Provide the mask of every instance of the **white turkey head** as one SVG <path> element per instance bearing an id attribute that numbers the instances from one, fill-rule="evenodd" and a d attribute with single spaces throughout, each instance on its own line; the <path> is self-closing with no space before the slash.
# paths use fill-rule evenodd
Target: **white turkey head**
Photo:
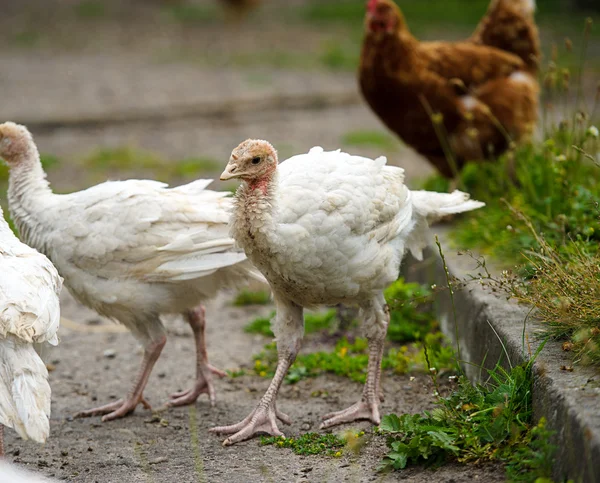
<path id="1" fill-rule="evenodd" d="M 31 135 L 26 127 L 12 122 L 6 122 L 0 125 L 0 157 L 4 159 L 9 166 L 20 164 L 22 160 L 27 159 L 30 155 L 32 150 L 36 149 Z"/>
<path id="2" fill-rule="evenodd" d="M 233 150 L 228 164 L 225 170 L 220 177 L 221 181 L 236 178 L 240 178 L 245 181 L 251 182 L 270 178 L 276 169 L 278 160 L 276 151 L 272 145 L 268 142 L 263 140 L 256 140 L 248 139 Z"/>

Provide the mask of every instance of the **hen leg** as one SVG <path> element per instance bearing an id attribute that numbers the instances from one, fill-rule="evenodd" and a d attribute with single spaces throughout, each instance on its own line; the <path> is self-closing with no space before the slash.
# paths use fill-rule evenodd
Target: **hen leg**
<path id="1" fill-rule="evenodd" d="M 369 347 L 369 358 L 367 378 L 361 399 L 355 404 L 344 410 L 330 413 L 324 416 L 320 429 L 324 429 L 339 424 L 365 419 L 369 420 L 378 426 L 380 422 L 379 406 L 380 390 L 381 364 L 387 327 L 389 323 L 389 310 L 382 295 L 363 308 L 365 325 Z"/>
<path id="2" fill-rule="evenodd" d="M 201 305 L 195 309 L 188 311 L 185 315 L 193 331 L 195 340 L 196 350 L 196 381 L 193 387 L 188 390 L 175 393 L 171 395 L 171 399 L 166 406 L 181 406 L 194 403 L 200 395 L 204 393 L 208 394 L 211 406 L 215 405 L 216 398 L 211 373 L 221 377 L 226 376 L 226 373 L 208 364 L 205 336 L 205 308 Z"/>
<path id="3" fill-rule="evenodd" d="M 277 425 L 277 418 L 285 424 L 291 424 L 290 418 L 276 409 L 276 403 L 277 395 L 282 382 L 289 368 L 295 359 L 299 349 L 304 329 L 303 308 L 289 301 L 280 301 L 275 297 L 277 309 L 277 314 L 273 328 L 277 340 L 278 360 L 276 372 L 266 392 L 259 402 L 256 408 L 241 422 L 233 425 L 211 428 L 211 432 L 219 434 L 232 434 L 222 444 L 226 446 L 249 439 L 257 434 L 264 433 L 274 436 L 283 436 Z"/>
<path id="4" fill-rule="evenodd" d="M 143 323 L 137 323 L 134 325 L 128 325 L 138 340 L 144 341 L 144 355 L 141 367 L 126 398 L 95 408 L 77 413 L 74 417 L 87 417 L 103 415 L 102 420 L 104 422 L 120 418 L 132 413 L 140 403 L 147 409 L 151 409 L 150 405 L 142 396 L 152 370 L 161 353 L 163 348 L 166 343 L 166 336 L 164 328 L 157 315 L 155 319 L 148 319 Z"/>

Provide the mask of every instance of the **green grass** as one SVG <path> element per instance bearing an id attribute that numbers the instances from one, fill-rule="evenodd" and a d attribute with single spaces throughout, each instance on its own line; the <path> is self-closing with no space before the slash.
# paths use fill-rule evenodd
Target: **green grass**
<path id="1" fill-rule="evenodd" d="M 455 366 L 455 356 L 453 350 L 444 343 L 444 337 L 439 331 L 432 311 L 431 298 L 431 291 L 426 287 L 399 279 L 384 292 L 391 314 L 387 338 L 394 345 L 387 350 L 382 362 L 382 368 L 401 375 L 413 370 L 422 371 L 426 369 L 424 346 L 428 348 L 433 365 L 439 370 L 449 370 Z M 338 341 L 332 351 L 321 351 L 299 355 L 286 376 L 286 382 L 292 384 L 306 378 L 315 377 L 324 373 L 333 374 L 359 382 L 365 382 L 368 360 L 368 345 L 366 339 L 360 338 L 350 341 L 344 337 Z M 334 330 L 338 325 L 336 318 L 336 310 L 332 309 L 326 312 L 305 313 L 305 334 Z M 254 373 L 262 377 L 272 377 L 277 363 L 277 354 L 275 342 L 266 345 L 261 353 L 254 356 Z M 247 332 L 261 334 L 267 337 L 274 337 L 269 323 L 276 313 L 272 312 L 269 317 L 261 317 L 252 321 L 243 329 Z"/>
<path id="2" fill-rule="evenodd" d="M 600 168 L 597 156 L 600 152 L 600 138 L 594 116 L 600 106 L 600 87 L 596 95 L 596 107 L 586 112 L 578 95 L 577 76 L 552 63 L 543 75 L 546 101 L 561 108 L 560 117 L 546 106 L 540 121 L 544 133 L 542 141 L 513 149 L 494 162 L 468 164 L 461 173 L 459 185 L 474 198 L 486 202 L 486 208 L 474 212 L 460 221 L 451 235 L 457 245 L 463 248 L 473 248 L 485 256 L 489 255 L 504 267 L 518 266 L 516 273 L 506 272 L 501 278 L 486 274 L 487 282 L 496 289 L 504 290 L 518 300 L 532 306 L 534 316 L 544 324 L 546 334 L 564 342 L 563 348 L 572 354 L 574 362 L 600 364 L 600 310 L 597 303 L 600 292 L 600 273 L 598 269 L 600 258 Z M 429 180 L 427 188 L 442 190 L 448 189 L 447 181 L 435 178 Z"/>
<path id="3" fill-rule="evenodd" d="M 305 313 L 304 320 L 305 326 L 304 333 L 307 334 L 314 333 L 320 331 L 332 329 L 335 325 L 336 311 L 332 309 L 325 312 L 314 313 L 310 312 Z M 260 317 L 255 319 L 244 327 L 244 331 L 248 333 L 254 333 L 263 335 L 267 337 L 274 337 L 270 324 L 271 319 L 276 315 L 273 311 L 269 317 Z"/>
<path id="4" fill-rule="evenodd" d="M 364 383 L 366 379 L 368 360 L 368 344 L 366 339 L 358 338 L 353 342 L 343 338 L 337 342 L 333 351 L 321 351 L 305 354 L 300 354 L 286 375 L 285 382 L 292 385 L 303 379 L 316 377 L 322 374 L 328 373 L 347 378 L 357 382 Z M 427 371 L 424 347 L 427 346 L 431 364 L 438 371 L 449 371 L 455 367 L 455 354 L 451 347 L 446 346 L 444 336 L 440 332 L 427 335 L 422 343 L 416 343 L 390 348 L 383 357 L 381 369 L 390 371 L 396 374 L 405 374 L 412 371 Z M 277 362 L 277 354 L 275 342 L 265 346 L 262 352 L 254 356 L 254 373 L 262 377 L 271 378 L 274 374 Z"/>
<path id="5" fill-rule="evenodd" d="M 327 68 L 330 70 L 354 71 L 359 63 L 360 50 L 357 46 L 357 43 L 350 40 L 344 42 L 331 40 L 323 45 L 319 57 L 319 61 L 322 66 Z"/>
<path id="6" fill-rule="evenodd" d="M 508 285 L 513 296 L 518 300 L 534 307 L 536 318 L 544 323 L 546 333 L 556 339 L 565 341 L 562 345 L 563 350 L 571 354 L 575 363 L 600 365 L 600 294 L 600 251 L 590 251 L 587 243 L 571 242 L 560 251 L 549 245 L 543 238 L 539 238 L 540 250 L 527 256 L 534 275 L 529 283 L 525 284 L 512 283 Z"/>
<path id="7" fill-rule="evenodd" d="M 186 158 L 175 163 L 174 168 L 174 174 L 181 177 L 191 178 L 196 176 L 200 173 L 215 172 L 222 170 L 226 164 L 210 158 Z"/>
<path id="8" fill-rule="evenodd" d="M 418 414 L 406 414 L 399 417 L 393 414 L 384 417 L 380 426 L 380 432 L 386 435 L 389 452 L 380 466 L 381 470 L 401 470 L 410 465 L 425 464 L 436 466 L 449 461 L 479 463 L 487 461 L 499 461 L 505 464 L 509 481 L 549 481 L 555 447 L 549 443 L 550 431 L 546 429 L 544 419 L 533 425 L 532 396 L 532 367 L 535 356 L 526 364 L 517 366 L 508 371 L 499 366 L 489 372 L 489 379 L 486 385 L 474 385 L 463 376 L 458 379 L 456 389 L 447 397 L 439 396 L 436 409 Z M 436 388 L 438 383 L 434 373 L 433 378 Z"/>
<path id="9" fill-rule="evenodd" d="M 40 32 L 32 30 L 24 30 L 13 35 L 11 39 L 11 43 L 18 47 L 27 48 L 31 48 L 37 46 L 40 42 L 42 38 L 42 34 Z"/>
<path id="10" fill-rule="evenodd" d="M 331 457 L 340 457 L 347 444 L 348 436 L 343 437 L 333 434 L 306 433 L 296 438 L 276 437 L 261 437 L 260 442 L 261 446 L 269 445 L 273 445 L 280 448 L 289 448 L 296 454 L 304 456 L 313 455 L 323 455 Z M 359 438 L 363 436 L 364 432 L 352 434 L 353 438 Z"/>
<path id="11" fill-rule="evenodd" d="M 95 18 L 99 18 L 103 17 L 106 13 L 105 5 L 104 2 L 96 0 L 85 0 L 80 2 L 74 6 L 74 10 L 77 16 L 81 18 L 85 18 L 90 19 Z"/>
<path id="12" fill-rule="evenodd" d="M 399 144 L 393 136 L 385 132 L 380 131 L 362 130 L 357 130 L 355 131 L 351 131 L 344 134 L 341 140 L 342 144 L 349 147 L 363 147 L 376 148 L 390 151 L 396 149 Z"/>
<path id="13" fill-rule="evenodd" d="M 270 292 L 266 291 L 252 291 L 245 289 L 239 292 L 233 302 L 233 305 L 238 307 L 242 306 L 255 305 L 265 305 L 271 303 L 271 296 Z M 252 330 L 247 331 L 252 333 Z"/>
<path id="14" fill-rule="evenodd" d="M 423 31 L 441 29 L 473 29 L 487 10 L 490 0 L 430 0 L 426 2 L 419 0 L 397 0 L 411 30 L 417 35 Z M 313 0 L 298 9 L 299 16 L 309 23 L 333 23 L 347 25 L 358 29 L 362 28 L 365 12 L 365 0 L 341 0 L 331 1 Z M 537 17 L 542 23 L 547 22 L 551 25 L 556 25 L 556 18 L 564 18 L 564 13 L 574 14 L 559 0 L 546 0 L 539 4 Z M 584 17 L 583 11 L 578 17 Z"/>
<path id="15" fill-rule="evenodd" d="M 438 327 L 431 310 L 432 293 L 427 286 L 414 283 L 407 283 L 401 278 L 388 287 L 383 294 L 390 308 L 390 321 L 387 334 L 388 340 L 401 343 L 421 341 L 426 335 Z"/>
<path id="16" fill-rule="evenodd" d="M 183 4 L 165 7 L 165 11 L 173 20 L 183 24 L 198 25 L 209 24 L 219 18 L 219 10 L 216 5 L 204 4 L 187 4 Z"/>
<path id="17" fill-rule="evenodd" d="M 522 220 L 516 218 L 510 207 L 520 212 L 531 221 L 535 233 L 543 233 L 548 243 L 560 250 L 571 240 L 580 240 L 594 247 L 600 242 L 600 221 L 594 207 L 600 198 L 600 169 L 571 146 L 577 142 L 569 133 L 562 132 L 540 144 L 526 146 L 504 156 L 494 163 L 473 163 L 466 166 L 461 175 L 462 186 L 473 198 L 486 202 L 486 207 L 473 213 L 459 223 L 452 236 L 460 247 L 476 247 L 486 254 L 491 254 L 508 264 L 523 261 L 521 253 L 540 248 L 535 235 Z M 593 141 L 581 139 L 578 144 L 593 149 Z M 439 181 L 429 182 L 427 187 L 440 187 Z"/>
<path id="18" fill-rule="evenodd" d="M 104 173 L 108 171 L 132 172 L 147 171 L 150 175 L 167 181 L 174 178 L 182 178 L 193 179 L 205 174 L 219 172 L 225 164 L 214 159 L 206 157 L 198 157 L 173 160 L 166 159 L 158 154 L 128 146 L 120 146 L 112 148 L 101 148 L 88 155 L 83 161 L 84 165 L 98 172 Z"/>

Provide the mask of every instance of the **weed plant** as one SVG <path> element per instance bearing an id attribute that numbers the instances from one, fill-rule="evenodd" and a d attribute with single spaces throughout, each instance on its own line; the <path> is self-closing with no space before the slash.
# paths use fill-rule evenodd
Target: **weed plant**
<path id="1" fill-rule="evenodd" d="M 598 303 L 600 292 L 600 136 L 595 121 L 600 105 L 600 84 L 591 105 L 586 105 L 582 82 L 588 40 L 592 34 L 592 22 L 589 18 L 585 24 L 582 43 L 575 54 L 572 42 L 566 39 L 563 49 L 555 48 L 552 59 L 542 75 L 544 112 L 541 119 L 543 140 L 511 150 L 493 163 L 469 163 L 460 175 L 460 183 L 475 198 L 486 202 L 486 207 L 460 222 L 451 236 L 462 247 L 473 247 L 485 256 L 490 254 L 503 266 L 519 266 L 515 274 L 506 271 L 498 278 L 492 277 L 485 267 L 487 282 L 494 289 L 501 288 L 518 300 L 533 306 L 533 313 L 545 326 L 547 335 L 564 341 L 562 348 L 572 353 L 575 363 L 600 363 L 600 309 Z M 574 56 L 580 61 L 573 75 L 569 69 L 557 66 L 563 50 L 564 61 Z M 444 188 L 445 183 L 438 178 L 429 181 L 429 187 Z"/>

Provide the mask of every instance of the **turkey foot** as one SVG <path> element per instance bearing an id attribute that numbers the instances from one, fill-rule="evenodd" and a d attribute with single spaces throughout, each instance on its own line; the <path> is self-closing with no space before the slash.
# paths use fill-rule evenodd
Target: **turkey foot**
<path id="1" fill-rule="evenodd" d="M 347 408 L 347 409 L 327 414 L 321 418 L 324 420 L 320 426 L 320 429 L 325 429 L 339 424 L 353 422 L 359 420 L 370 420 L 373 424 L 378 425 L 380 424 L 380 416 L 378 406 L 376 402 L 371 403 L 362 400 Z"/>
<path id="2" fill-rule="evenodd" d="M 193 404 L 201 394 L 208 394 L 211 406 L 214 406 L 216 402 L 215 392 L 211 377 L 205 377 L 201 374 L 197 379 L 193 387 L 187 390 L 176 392 L 170 395 L 171 400 L 165 404 L 169 407 L 175 407 Z M 225 372 L 210 365 L 206 365 L 206 370 L 215 375 L 222 378 L 227 375 Z"/>
<path id="3" fill-rule="evenodd" d="M 144 351 L 144 357 L 138 374 L 127 397 L 112 403 L 93 409 L 77 413 L 75 417 L 89 417 L 104 414 L 101 421 L 105 422 L 124 417 L 133 412 L 140 403 L 147 409 L 151 409 L 150 404 L 143 398 L 143 392 L 154 365 L 166 343 L 166 338 L 164 335 L 157 338 L 147 345 Z"/>
<path id="4" fill-rule="evenodd" d="M 387 319 L 389 319 L 389 309 L 385 305 L 379 331 L 369 338 L 369 357 L 367 378 L 362 395 L 361 400 L 344 410 L 330 413 L 324 416 L 320 429 L 325 429 L 339 424 L 357 421 L 358 420 L 369 420 L 374 424 L 379 425 L 381 420 L 378 405 L 380 400 L 383 400 L 383 393 L 381 390 L 381 361 L 383 356 L 385 335 L 387 330 Z"/>
<path id="5" fill-rule="evenodd" d="M 219 434 L 233 434 L 223 442 L 224 447 L 230 445 L 249 439 L 255 435 L 261 433 L 265 433 L 275 436 L 284 436 L 284 434 L 278 429 L 276 419 L 280 419 L 284 424 L 291 425 L 291 419 L 283 413 L 279 412 L 276 408 L 276 399 L 278 391 L 285 375 L 295 357 L 295 354 L 285 353 L 280 355 L 276 371 L 274 376 L 266 392 L 255 409 L 243 420 L 237 424 L 213 428 L 209 431 Z"/>
<path id="6" fill-rule="evenodd" d="M 228 446 L 249 439 L 258 434 L 268 434 L 272 436 L 285 436 L 278 428 L 276 420 L 279 419 L 285 424 L 290 425 L 292 420 L 286 415 L 278 411 L 273 404 L 265 405 L 259 403 L 256 409 L 243 420 L 239 423 L 233 425 L 217 427 L 210 429 L 210 432 L 221 434 L 233 434 L 223 442 L 223 446 Z"/>
<path id="7" fill-rule="evenodd" d="M 152 410 L 151 405 L 141 396 L 136 400 L 129 398 L 125 400 L 121 399 L 115 402 L 111 403 L 92 409 L 79 412 L 75 415 L 76 418 L 93 417 L 93 416 L 104 415 L 101 421 L 105 422 L 123 417 L 133 412 L 138 405 L 142 404 L 145 409 Z"/>
<path id="8" fill-rule="evenodd" d="M 227 373 L 212 366 L 208 362 L 208 358 L 206 349 L 205 328 L 206 323 L 204 306 L 200 305 L 194 309 L 188 311 L 185 315 L 193 331 L 196 349 L 196 381 L 194 385 L 191 389 L 174 393 L 170 395 L 171 400 L 165 405 L 168 407 L 180 406 L 192 404 L 196 401 L 199 396 L 204 393 L 208 394 L 211 406 L 214 406 L 216 402 L 216 397 L 211 375 L 213 374 L 219 377 L 225 377 Z"/>

